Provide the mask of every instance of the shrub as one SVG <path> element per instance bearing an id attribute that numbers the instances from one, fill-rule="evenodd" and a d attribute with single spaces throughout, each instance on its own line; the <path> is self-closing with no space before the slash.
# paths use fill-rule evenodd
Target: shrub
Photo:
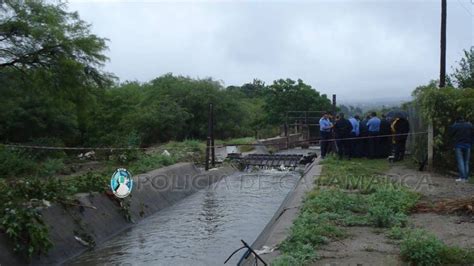
<path id="1" fill-rule="evenodd" d="M 396 212 L 392 209 L 388 208 L 382 204 L 378 204 L 369 208 L 369 214 L 368 219 L 371 224 L 377 227 L 382 227 L 403 226 L 406 224 L 407 218 L 405 214 L 398 212 Z"/>
<path id="2" fill-rule="evenodd" d="M 455 88 L 451 87 L 441 88 L 437 88 L 435 84 L 429 84 L 431 85 L 418 87 L 413 93 L 415 97 L 415 104 L 420 107 L 421 114 L 424 120 L 432 122 L 434 130 L 434 156 L 435 166 L 439 169 L 455 169 L 455 159 L 452 150 L 452 140 L 449 135 L 449 126 L 453 123 L 455 118 L 459 116 L 463 117 L 468 121 L 474 121 L 474 90 L 469 88 Z M 416 143 L 416 145 L 423 145 L 423 143 Z M 474 158 L 471 158 L 473 163 Z"/>
<path id="3" fill-rule="evenodd" d="M 34 161 L 18 151 L 13 150 L 0 146 L 0 178 L 5 177 L 9 177 L 20 176 L 28 174 L 33 174 L 36 170 L 36 165 Z"/>
<path id="4" fill-rule="evenodd" d="M 39 172 L 39 176 L 46 177 L 50 177 L 52 176 L 64 168 L 64 166 L 63 159 L 47 159 L 41 164 Z"/>
<path id="5" fill-rule="evenodd" d="M 430 234 L 423 230 L 413 230 L 408 233 L 403 240 L 400 245 L 400 252 L 402 257 L 406 260 L 416 264 L 417 265 L 439 265 L 442 263 L 442 259 L 440 255 L 444 248 L 443 242 L 436 238 L 434 235 Z"/>

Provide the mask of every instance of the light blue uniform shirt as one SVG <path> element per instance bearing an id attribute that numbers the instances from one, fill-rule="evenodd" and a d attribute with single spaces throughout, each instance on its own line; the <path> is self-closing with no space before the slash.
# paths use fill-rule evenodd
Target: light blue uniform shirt
<path id="1" fill-rule="evenodd" d="M 379 132 L 380 130 L 380 126 L 381 120 L 377 117 L 371 117 L 367 123 L 368 131 L 371 132 Z"/>
<path id="2" fill-rule="evenodd" d="M 326 132 L 330 132 L 332 125 L 332 123 L 327 119 L 324 118 L 324 117 L 319 120 L 320 127 L 320 131 Z"/>
<path id="3" fill-rule="evenodd" d="M 357 136 L 359 136 L 360 133 L 359 128 L 359 121 L 356 119 L 352 117 L 350 118 L 349 119 L 349 120 L 352 125 L 352 133 L 353 133 Z"/>

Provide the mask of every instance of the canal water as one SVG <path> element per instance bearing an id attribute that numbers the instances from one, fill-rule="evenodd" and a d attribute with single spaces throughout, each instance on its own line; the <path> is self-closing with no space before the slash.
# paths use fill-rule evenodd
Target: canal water
<path id="1" fill-rule="evenodd" d="M 173 205 L 144 220 L 132 228 L 102 244 L 94 250 L 87 252 L 67 263 L 67 265 L 213 265 L 222 265 L 226 258 L 235 250 L 241 247 L 241 239 L 251 244 L 269 221 L 276 211 L 289 191 L 293 188 L 300 175 L 294 172 L 281 172 L 274 170 L 266 170 L 252 173 L 237 173 L 229 176 L 214 184 L 207 189 L 203 189 Z M 235 265 L 244 251 L 240 251 L 227 265 Z"/>

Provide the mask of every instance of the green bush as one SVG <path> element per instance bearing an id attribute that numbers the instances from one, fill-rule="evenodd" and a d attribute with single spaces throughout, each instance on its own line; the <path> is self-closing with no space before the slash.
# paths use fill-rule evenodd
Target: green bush
<path id="1" fill-rule="evenodd" d="M 459 247 L 453 247 L 445 246 L 442 250 L 440 254 L 441 259 L 442 257 L 443 264 L 454 265 L 470 265 L 474 264 L 474 249 L 463 249 Z"/>
<path id="2" fill-rule="evenodd" d="M 3 147 L 0 144 L 0 178 L 10 177 L 21 176 L 28 174 L 32 174 L 36 172 L 36 163 L 31 159 L 26 156 L 22 153 L 18 151 Z"/>
<path id="3" fill-rule="evenodd" d="M 39 172 L 39 176 L 46 177 L 50 177 L 54 175 L 63 169 L 64 167 L 63 159 L 47 159 L 40 165 Z"/>
<path id="4" fill-rule="evenodd" d="M 399 240 L 403 239 L 404 236 L 406 232 L 406 229 L 398 226 L 394 226 L 392 227 L 391 227 L 387 235 L 388 238 L 395 240 Z"/>
<path id="5" fill-rule="evenodd" d="M 369 208 L 368 220 L 373 226 L 380 227 L 405 226 L 407 217 L 404 213 L 396 212 L 392 209 L 388 208 L 383 204 L 378 204 Z"/>
<path id="6" fill-rule="evenodd" d="M 403 188 L 397 189 L 381 189 L 376 191 L 369 196 L 369 201 L 375 204 L 380 204 L 396 213 L 406 213 L 412 209 L 415 205 L 419 199 L 420 195 Z"/>
<path id="7" fill-rule="evenodd" d="M 417 265 L 439 265 L 442 263 L 442 259 L 440 255 L 444 248 L 443 242 L 438 239 L 433 235 L 423 230 L 414 230 L 407 233 L 405 237 L 400 244 L 400 251 L 402 258 L 413 263 Z"/>

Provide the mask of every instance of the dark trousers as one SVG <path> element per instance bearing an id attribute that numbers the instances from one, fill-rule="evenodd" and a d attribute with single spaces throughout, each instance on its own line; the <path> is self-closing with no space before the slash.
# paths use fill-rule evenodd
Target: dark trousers
<path id="1" fill-rule="evenodd" d="M 378 157 L 385 158 L 389 156 L 391 151 L 391 141 L 390 137 L 380 137 L 379 144 L 379 148 L 380 148 Z"/>
<path id="2" fill-rule="evenodd" d="M 321 157 L 325 157 L 328 151 L 328 148 L 330 144 L 330 142 L 328 141 L 331 137 L 331 132 L 320 131 L 321 140 L 320 141 L 321 153 Z"/>
<path id="3" fill-rule="evenodd" d="M 371 158 L 377 158 L 379 154 L 379 138 L 377 137 L 379 134 L 379 132 L 375 132 L 371 131 L 373 132 L 369 132 L 368 147 L 368 157 Z"/>
<path id="4" fill-rule="evenodd" d="M 361 158 L 362 157 L 369 157 L 369 143 L 368 134 L 366 133 L 367 134 L 362 134 L 358 137 L 361 138 L 357 140 L 358 144 L 358 152 Z"/>
<path id="5" fill-rule="evenodd" d="M 358 141 L 360 140 L 356 139 L 357 137 L 355 133 L 351 133 L 350 137 L 351 139 L 349 140 L 350 150 L 349 157 L 360 157 L 359 152 Z"/>
<path id="6" fill-rule="evenodd" d="M 349 137 L 345 136 L 339 136 L 335 137 L 339 140 L 336 141 L 338 151 L 338 155 L 341 160 L 343 157 L 344 156 L 348 156 L 346 157 L 351 158 L 351 145 L 350 140 L 346 139 Z"/>
<path id="7" fill-rule="evenodd" d="M 405 151 L 406 144 L 407 138 L 398 138 L 395 140 L 394 149 L 394 159 L 395 161 L 399 161 L 404 159 Z"/>

